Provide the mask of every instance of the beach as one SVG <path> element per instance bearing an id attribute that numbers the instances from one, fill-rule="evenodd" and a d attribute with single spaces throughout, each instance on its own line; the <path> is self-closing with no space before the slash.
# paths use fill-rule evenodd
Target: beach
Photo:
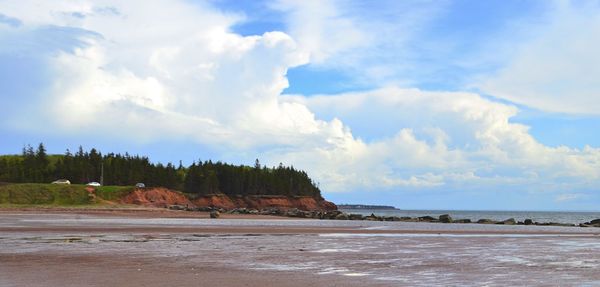
<path id="1" fill-rule="evenodd" d="M 160 209 L 2 209 L 0 216 L 0 286 L 212 286 L 217 284 L 223 286 L 446 286 L 450 285 L 469 286 L 522 286 L 575 285 L 600 286 L 600 276 L 596 271 L 600 264 L 597 252 L 600 248 L 600 228 L 578 228 L 546 226 L 515 226 L 410 222 L 385 222 L 294 219 L 269 216 L 224 214 L 222 218 L 211 220 L 206 212 L 183 212 Z"/>

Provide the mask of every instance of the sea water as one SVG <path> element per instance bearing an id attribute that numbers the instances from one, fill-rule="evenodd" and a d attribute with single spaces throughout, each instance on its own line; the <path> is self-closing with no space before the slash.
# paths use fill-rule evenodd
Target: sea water
<path id="1" fill-rule="evenodd" d="M 479 211 L 457 210 L 420 210 L 380 209 L 341 209 L 342 212 L 366 215 L 374 214 L 380 216 L 414 217 L 429 216 L 437 217 L 443 214 L 448 214 L 454 219 L 470 219 L 474 221 L 481 219 L 490 219 L 500 221 L 505 220 L 509 218 L 513 218 L 518 221 L 522 221 L 526 219 L 531 219 L 538 222 L 548 222 L 569 223 L 576 224 L 586 222 L 600 218 L 600 212 L 578 212 L 556 211 Z"/>

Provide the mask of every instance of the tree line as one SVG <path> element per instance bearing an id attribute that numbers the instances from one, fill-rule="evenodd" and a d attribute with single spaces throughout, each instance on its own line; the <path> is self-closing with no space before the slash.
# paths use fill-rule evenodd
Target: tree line
<path id="1" fill-rule="evenodd" d="M 199 195 L 225 194 L 230 195 L 273 195 L 321 197 L 319 188 L 310 178 L 306 172 L 281 165 L 271 168 L 261 165 L 258 158 L 253 166 L 235 165 L 220 162 L 204 161 L 193 162 L 190 166 L 184 167 L 181 162 L 177 167 L 170 163 L 164 165 L 160 163 L 153 163 L 145 156 L 109 153 L 104 155 L 95 148 L 85 152 L 81 146 L 74 154 L 68 149 L 64 155 L 48 155 L 44 146 L 41 142 L 36 149 L 28 145 L 23 148 L 21 155 L 9 156 L 0 156 L 0 182 L 25 183 L 46 183 L 59 179 L 67 179 L 76 184 L 84 184 L 94 181 L 98 182 L 103 181 L 103 185 L 118 185 L 122 186 L 133 185 L 140 182 L 149 187 L 165 187 Z"/>

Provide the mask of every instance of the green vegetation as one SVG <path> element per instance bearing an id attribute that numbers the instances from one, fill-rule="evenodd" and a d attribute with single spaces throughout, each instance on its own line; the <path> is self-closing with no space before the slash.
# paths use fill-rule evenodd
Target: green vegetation
<path id="1" fill-rule="evenodd" d="M 166 165 L 150 163 L 148 157 L 116 154 L 111 153 L 104 155 L 95 149 L 86 152 L 81 148 L 73 155 L 68 149 L 64 155 L 47 155 L 44 145 L 40 143 L 35 151 L 30 145 L 23 148 L 21 155 L 0 156 L 0 182 L 23 183 L 48 183 L 58 179 L 67 179 L 76 184 L 85 184 L 93 181 L 100 182 L 102 177 L 106 186 L 98 189 L 98 196 L 112 201 L 132 189 L 118 186 L 132 186 L 141 181 L 148 187 L 166 187 L 194 195 L 206 195 L 225 194 L 231 196 L 263 195 L 276 196 L 306 196 L 322 198 L 318 187 L 308 176 L 306 172 L 281 165 L 271 168 L 261 165 L 257 158 L 254 166 L 234 165 L 220 162 L 202 161 L 195 162 L 187 168 L 180 163 L 177 167 L 170 163 Z M 49 201 L 51 200 L 39 195 L 39 201 Z M 50 194 L 47 190 L 41 194 Z"/>
<path id="2" fill-rule="evenodd" d="M 0 205 L 36 205 L 59 206 L 88 205 L 96 203 L 93 198 L 87 190 L 85 185 L 71 185 L 49 184 L 25 183 L 27 184 L 0 184 Z M 133 190 L 133 186 L 104 186 L 100 187 L 94 187 L 96 197 L 104 200 L 113 201 L 117 201 Z"/>
<path id="3" fill-rule="evenodd" d="M 82 185 L 64 185 L 42 184 L 5 184 L 0 186 L 0 204 L 31 205 L 79 205 L 90 204 L 91 202 L 89 194 Z"/>
<path id="4" fill-rule="evenodd" d="M 133 186 L 102 186 L 100 187 L 94 187 L 96 196 L 104 200 L 113 201 L 117 201 L 125 196 L 135 189 L 134 188 Z"/>

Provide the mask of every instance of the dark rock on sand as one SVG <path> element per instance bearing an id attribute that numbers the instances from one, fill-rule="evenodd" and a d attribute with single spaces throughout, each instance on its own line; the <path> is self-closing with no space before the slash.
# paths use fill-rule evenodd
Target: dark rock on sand
<path id="1" fill-rule="evenodd" d="M 418 220 L 421 221 L 431 222 L 436 221 L 436 219 L 430 216 L 421 216 L 423 217 L 418 217 Z"/>
<path id="2" fill-rule="evenodd" d="M 215 210 L 213 211 L 211 211 L 210 214 L 210 218 L 219 218 L 220 216 L 220 212 Z"/>
<path id="3" fill-rule="evenodd" d="M 533 219 L 525 219 L 523 223 L 525 224 L 523 225 L 532 225 L 534 224 L 532 220 Z"/>
<path id="4" fill-rule="evenodd" d="M 360 214 L 350 214 L 349 217 L 350 220 L 364 220 L 364 216 Z"/>
<path id="5" fill-rule="evenodd" d="M 494 224 L 498 222 L 490 219 L 480 219 L 476 222 L 479 224 Z"/>
<path id="6" fill-rule="evenodd" d="M 471 219 L 456 219 L 458 220 L 453 220 L 453 223 L 472 223 Z"/>
<path id="7" fill-rule="evenodd" d="M 439 216 L 439 221 L 443 223 L 452 223 L 453 221 L 452 217 L 448 214 L 444 214 Z"/>
<path id="8" fill-rule="evenodd" d="M 180 205 L 170 205 L 169 204 L 168 209 L 175 210 L 186 210 L 186 206 Z"/>
<path id="9" fill-rule="evenodd" d="M 517 224 L 516 223 L 515 219 L 514 218 L 510 218 L 500 222 L 496 222 L 496 224 L 513 225 Z"/>
<path id="10" fill-rule="evenodd" d="M 383 221 L 383 218 L 375 215 L 372 212 L 372 214 L 366 217 L 365 216 L 365 220 L 372 221 Z"/>

